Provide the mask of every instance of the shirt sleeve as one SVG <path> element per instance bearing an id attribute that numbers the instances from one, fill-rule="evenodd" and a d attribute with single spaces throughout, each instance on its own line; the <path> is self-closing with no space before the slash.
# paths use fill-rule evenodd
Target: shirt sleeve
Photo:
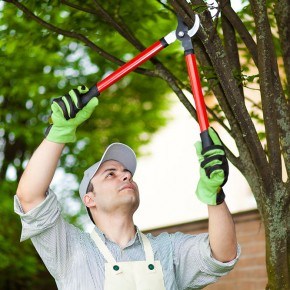
<path id="1" fill-rule="evenodd" d="M 47 193 L 46 192 L 46 197 L 44 201 L 28 212 L 24 214 L 20 201 L 16 194 L 14 197 L 14 209 L 15 213 L 19 215 L 21 220 L 22 228 L 20 242 L 24 241 L 35 236 L 52 227 L 55 223 L 58 218 L 59 218 L 61 211 L 60 205 L 57 200 L 56 196 L 53 191 L 49 189 Z"/>
<path id="2" fill-rule="evenodd" d="M 179 284 L 180 289 L 202 289 L 207 285 L 216 282 L 220 277 L 225 275 L 231 271 L 238 260 L 240 255 L 240 246 L 237 244 L 237 256 L 234 260 L 224 263 L 212 258 L 208 234 L 191 235 L 178 232 L 178 233 L 172 235 L 172 239 L 174 254 L 174 263 L 178 286 Z"/>
<path id="3" fill-rule="evenodd" d="M 73 257 L 73 252 L 75 251 L 79 241 L 78 240 L 81 234 L 80 230 L 66 222 L 61 215 L 61 207 L 53 191 L 49 189 L 45 200 L 33 209 L 26 213 L 23 212 L 20 202 L 16 194 L 14 200 L 14 210 L 20 217 L 22 225 L 22 229 L 20 241 L 23 241 L 31 238 L 33 244 L 44 263 L 51 274 L 56 279 L 63 279 L 69 269 L 68 267 L 71 263 L 70 259 Z"/>

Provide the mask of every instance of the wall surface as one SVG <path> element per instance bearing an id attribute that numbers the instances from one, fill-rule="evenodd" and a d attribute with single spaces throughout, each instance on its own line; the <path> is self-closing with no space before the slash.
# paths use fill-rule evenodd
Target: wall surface
<path id="1" fill-rule="evenodd" d="M 267 282 L 265 259 L 265 248 L 264 229 L 257 210 L 253 210 L 235 214 L 233 216 L 236 227 L 238 241 L 242 249 L 242 254 L 239 261 L 229 275 L 221 278 L 217 283 L 208 286 L 204 289 L 213 290 L 264 290 Z M 172 226 L 164 228 L 160 228 L 148 231 L 155 235 L 156 235 L 162 232 L 175 232 L 179 231 L 184 233 L 193 234 L 199 234 L 197 233 L 207 232 L 207 219 L 190 223 Z"/>

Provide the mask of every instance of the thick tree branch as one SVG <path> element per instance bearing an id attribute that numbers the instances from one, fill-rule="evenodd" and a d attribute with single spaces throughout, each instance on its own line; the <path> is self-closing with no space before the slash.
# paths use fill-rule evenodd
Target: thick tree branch
<path id="1" fill-rule="evenodd" d="M 278 97 L 275 93 L 276 93 L 274 86 L 275 79 L 273 72 L 274 59 L 276 59 L 274 50 L 274 46 L 271 40 L 272 38 L 269 21 L 267 15 L 266 4 L 262 4 L 255 0 L 250 1 L 254 16 L 256 26 L 257 40 L 257 44 L 259 55 L 258 70 L 259 68 L 260 81 L 261 95 L 267 144 L 268 150 L 268 156 L 270 165 L 275 176 L 281 179 L 282 171 L 281 156 L 279 140 L 279 131 L 277 123 L 277 110 L 274 99 Z"/>
<path id="2" fill-rule="evenodd" d="M 282 54 L 286 76 L 288 97 L 289 97 L 290 93 L 290 41 L 289 43 L 290 35 L 290 29 L 289 25 L 290 17 L 290 5 L 289 1 L 281 0 L 276 3 L 275 8 L 275 14 L 277 22 L 282 49 Z M 276 101 L 278 109 L 278 125 L 280 129 L 281 135 L 281 145 L 283 150 L 283 154 L 286 166 L 288 177 L 290 180 L 290 103 L 288 98 L 288 102 L 284 97 L 280 95 Z M 281 85 L 278 82 L 277 86 Z"/>
<path id="3" fill-rule="evenodd" d="M 278 27 L 279 32 L 279 36 L 281 43 L 282 50 L 282 54 L 287 82 L 287 86 L 288 96 L 290 96 L 290 40 L 289 42 L 290 36 L 290 2 L 287 0 L 281 0 L 276 3 L 274 12 Z"/>
<path id="4" fill-rule="evenodd" d="M 236 72 L 240 73 L 241 71 L 241 67 L 239 57 L 238 49 L 235 32 L 234 28 L 232 25 L 226 17 L 223 11 L 222 10 L 221 18 L 222 26 L 222 30 L 224 38 L 224 44 L 225 50 L 232 68 L 233 73 Z M 223 7 L 230 5 L 230 0 L 220 0 L 220 4 L 222 8 Z M 239 88 L 241 95 L 244 99 L 244 93 L 242 83 L 238 84 L 237 82 L 237 85 Z M 240 100 L 243 101 L 243 99 Z"/>
<path id="5" fill-rule="evenodd" d="M 82 34 L 65 30 L 55 26 L 45 21 L 37 16 L 27 8 L 27 7 L 15 0 L 4 0 L 7 2 L 11 3 L 24 12 L 24 13 L 27 17 L 31 18 L 42 26 L 53 32 L 78 40 L 82 42 L 89 47 L 94 51 L 96 51 L 99 55 L 108 60 L 120 66 L 126 63 L 122 61 L 110 54 L 105 51 L 95 44 Z M 135 72 L 149 76 L 156 76 L 154 72 L 147 70 L 148 69 L 136 68 Z"/>
<path id="6" fill-rule="evenodd" d="M 253 60 L 256 65 L 258 64 L 258 55 L 257 46 L 255 42 L 245 26 L 241 20 L 236 13 L 228 3 L 225 3 L 227 4 L 222 6 L 222 12 L 238 33 L 251 54 Z"/>

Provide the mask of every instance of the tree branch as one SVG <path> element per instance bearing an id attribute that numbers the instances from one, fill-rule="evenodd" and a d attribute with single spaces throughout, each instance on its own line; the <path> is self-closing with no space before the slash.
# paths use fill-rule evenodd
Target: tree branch
<path id="1" fill-rule="evenodd" d="M 226 53 L 228 57 L 228 59 L 232 67 L 232 71 L 241 72 L 241 67 L 239 57 L 238 49 L 235 32 L 234 28 L 227 18 L 222 10 L 221 18 L 223 35 L 224 37 L 224 45 Z M 226 5 L 230 5 L 230 0 L 220 0 L 220 5 L 221 7 L 225 7 Z M 242 97 L 241 102 L 244 98 L 244 94 L 243 87 L 241 83 L 240 84 L 236 83 L 239 88 Z"/>
<path id="2" fill-rule="evenodd" d="M 65 30 L 55 26 L 45 21 L 37 16 L 27 8 L 27 7 L 15 0 L 4 0 L 4 1 L 12 3 L 14 5 L 22 11 L 27 17 L 31 18 L 42 26 L 56 33 L 75 39 L 77 39 L 82 42 L 89 47 L 94 51 L 96 51 L 99 55 L 112 62 L 120 66 L 126 63 L 110 54 L 105 51 L 95 44 L 82 34 Z M 135 72 L 152 77 L 152 76 L 156 76 L 155 73 L 146 69 L 140 68 L 136 68 Z"/>
<path id="3" fill-rule="evenodd" d="M 290 96 L 290 41 L 289 43 L 290 35 L 290 29 L 289 25 L 290 21 L 290 4 L 288 0 L 281 0 L 276 3 L 274 10 L 275 16 L 276 19 L 279 32 L 279 36 L 281 43 L 282 50 L 282 54 L 286 75 L 288 96 Z"/>
<path id="4" fill-rule="evenodd" d="M 285 70 L 287 83 L 288 98 L 290 94 L 290 46 L 289 42 L 290 36 L 290 30 L 289 26 L 290 16 L 290 6 L 289 1 L 281 0 L 276 3 L 275 8 L 275 14 L 279 31 L 279 35 L 281 43 L 282 49 L 282 54 Z M 283 155 L 285 162 L 288 177 L 290 180 L 290 102 L 286 100 L 284 96 L 280 94 L 276 101 L 278 109 L 278 125 L 280 129 L 281 135 L 281 144 L 283 151 Z M 279 83 L 276 85 L 279 86 Z"/>
<path id="5" fill-rule="evenodd" d="M 229 21 L 238 33 L 248 49 L 250 53 L 255 64 L 258 65 L 258 55 L 257 46 L 252 37 L 243 23 L 236 13 L 228 3 L 226 5 L 222 6 L 222 11 L 224 15 Z"/>
<path id="6" fill-rule="evenodd" d="M 266 4 L 259 3 L 255 0 L 250 1 L 254 16 L 256 26 L 257 40 L 257 44 L 259 56 L 258 69 L 259 69 L 261 94 L 262 103 L 267 144 L 269 161 L 273 174 L 281 180 L 282 172 L 281 156 L 279 140 L 279 132 L 277 124 L 277 109 L 274 100 L 278 96 L 275 94 L 273 70 L 273 63 L 275 58 L 274 46 L 271 40 L 272 36 L 270 26 L 267 15 Z"/>

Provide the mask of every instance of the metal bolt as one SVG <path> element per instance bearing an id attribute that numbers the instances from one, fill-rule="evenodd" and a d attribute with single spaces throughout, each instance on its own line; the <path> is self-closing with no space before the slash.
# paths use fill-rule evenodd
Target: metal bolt
<path id="1" fill-rule="evenodd" d="M 183 31 L 179 31 L 178 34 L 179 37 L 183 37 L 185 33 Z"/>

